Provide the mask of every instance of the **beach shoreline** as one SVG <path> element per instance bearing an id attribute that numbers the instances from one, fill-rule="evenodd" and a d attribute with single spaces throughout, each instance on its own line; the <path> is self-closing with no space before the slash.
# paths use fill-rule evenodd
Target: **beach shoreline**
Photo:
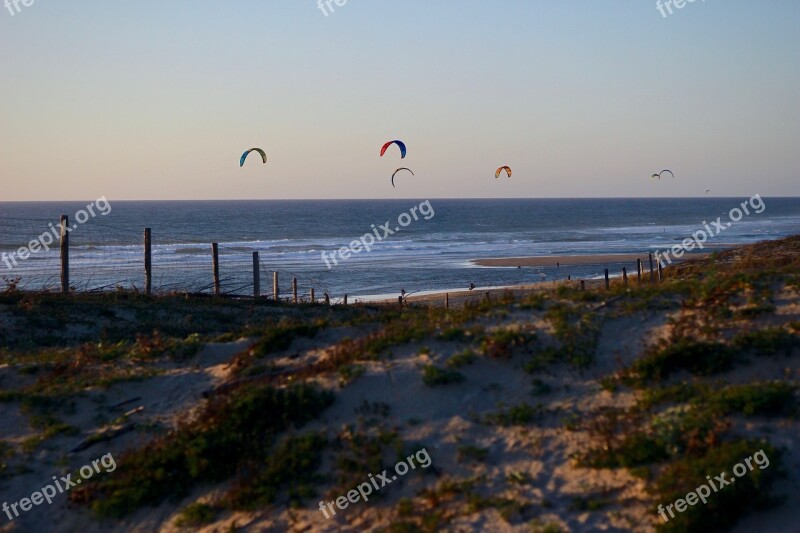
<path id="1" fill-rule="evenodd" d="M 404 304 L 444 305 L 445 297 L 449 298 L 450 303 L 458 305 L 468 301 L 498 297 L 507 292 L 511 292 L 518 296 L 544 291 L 551 291 L 563 286 L 579 288 L 582 280 L 586 288 L 601 288 L 604 282 L 603 277 L 574 277 L 570 279 L 560 279 L 521 284 L 477 286 L 471 289 L 465 288 L 439 288 L 408 294 L 404 299 Z M 633 266 L 628 271 L 629 278 L 636 278 L 636 259 L 642 259 L 642 276 L 648 278 L 650 270 L 648 254 L 600 254 L 589 255 L 529 256 L 530 257 L 475 259 L 470 261 L 477 266 L 488 268 L 557 267 L 604 265 L 620 267 L 609 273 L 609 279 L 617 279 L 622 277 L 622 267 L 626 265 Z M 399 295 L 375 294 L 376 295 L 355 296 L 352 302 L 358 304 L 397 304 Z M 697 252 L 689 254 L 665 267 L 665 269 L 678 264 L 705 259 L 712 254 L 708 252 Z M 654 255 L 654 273 L 658 267 Z"/>
<path id="2" fill-rule="evenodd" d="M 503 268 L 532 267 L 580 266 L 610 264 L 635 264 L 639 258 L 643 264 L 648 264 L 650 256 L 646 254 L 599 254 L 595 255 L 572 255 L 538 256 L 474 259 L 470 261 L 474 266 Z M 705 252 L 688 254 L 682 261 L 701 259 L 711 254 Z"/>
<path id="3" fill-rule="evenodd" d="M 446 296 L 452 305 L 487 298 L 495 298 L 512 291 L 516 296 L 538 292 L 555 290 L 563 286 L 579 288 L 582 280 L 586 288 L 602 287 L 604 281 L 602 277 L 583 278 L 575 277 L 571 279 L 562 279 L 523 284 L 495 286 L 477 286 L 472 289 L 461 288 L 453 289 L 434 289 L 406 296 L 404 300 L 405 304 L 443 305 Z M 636 278 L 636 259 L 642 259 L 643 277 L 649 277 L 649 256 L 645 254 L 602 254 L 598 255 L 566 256 L 536 256 L 517 258 L 473 259 L 473 263 L 486 268 L 547 267 L 565 266 L 609 265 L 622 266 L 630 264 L 635 268 L 628 270 L 629 277 Z M 355 298 L 358 303 L 398 303 L 398 297 L 390 298 L 386 294 Z M 691 253 L 681 260 L 673 262 L 673 265 L 705 259 L 711 253 Z M 609 274 L 610 280 L 622 277 L 621 269 Z M 658 265 L 654 262 L 654 273 Z"/>

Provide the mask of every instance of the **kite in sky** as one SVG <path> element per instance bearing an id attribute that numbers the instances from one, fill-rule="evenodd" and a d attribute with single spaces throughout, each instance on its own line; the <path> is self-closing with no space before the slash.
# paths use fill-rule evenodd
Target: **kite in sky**
<path id="1" fill-rule="evenodd" d="M 251 152 L 255 151 L 259 153 L 265 165 L 267 162 L 267 158 L 266 154 L 262 149 L 258 148 L 252 148 L 252 149 L 245 151 L 241 157 L 240 162 L 240 168 L 243 167 L 248 156 Z"/>
<path id="2" fill-rule="evenodd" d="M 401 154 L 401 159 L 406 157 L 407 152 L 406 145 L 402 141 L 398 140 L 393 140 L 395 141 L 390 141 L 383 145 L 382 150 L 381 148 L 380 156 L 383 157 L 389 147 L 393 144 L 397 144 L 400 150 Z"/>
<path id="3" fill-rule="evenodd" d="M 503 166 L 503 167 L 498 168 L 495 175 L 496 179 L 500 177 L 501 174 L 504 170 L 509 178 L 512 176 L 512 170 L 511 168 L 507 166 Z"/>
<path id="4" fill-rule="evenodd" d="M 663 174 L 668 172 L 674 179 L 675 177 L 674 173 L 670 170 L 666 169 L 661 171 L 661 172 L 657 174 L 653 174 L 650 178 L 654 180 L 656 179 L 660 180 Z"/>
<path id="5" fill-rule="evenodd" d="M 393 174 L 391 178 L 391 180 L 393 187 L 395 187 L 394 180 L 396 174 L 403 170 L 405 170 L 409 172 L 414 176 L 414 172 L 409 169 L 404 167 L 400 168 L 398 168 Z"/>

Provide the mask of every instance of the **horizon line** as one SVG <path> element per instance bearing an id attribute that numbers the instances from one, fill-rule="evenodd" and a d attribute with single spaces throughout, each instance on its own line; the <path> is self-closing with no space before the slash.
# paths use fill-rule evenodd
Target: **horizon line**
<path id="1" fill-rule="evenodd" d="M 747 195 L 733 195 L 729 196 L 681 196 L 659 197 L 637 196 L 597 196 L 575 197 L 442 197 L 432 197 L 427 199 L 433 201 L 484 200 L 623 200 L 661 200 L 734 199 L 742 198 Z M 416 201 L 423 197 L 405 197 L 401 198 L 255 198 L 238 198 L 222 199 L 214 198 L 192 199 L 124 199 L 112 200 L 116 202 L 148 202 L 152 203 L 179 202 L 276 202 L 280 201 L 301 202 L 305 201 L 314 202 L 382 201 Z M 29 203 L 76 203 L 96 200 L 80 199 L 70 199 L 68 200 L 0 200 L 0 204 Z M 800 196 L 782 195 L 757 195 L 765 198 L 780 199 L 800 199 Z"/>

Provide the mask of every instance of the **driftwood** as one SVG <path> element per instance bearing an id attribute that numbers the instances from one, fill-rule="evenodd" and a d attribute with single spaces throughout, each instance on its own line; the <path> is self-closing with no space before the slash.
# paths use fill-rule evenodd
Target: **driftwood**
<path id="1" fill-rule="evenodd" d="M 136 423 L 129 423 L 112 426 L 90 436 L 79 443 L 70 453 L 77 453 L 85 450 L 99 443 L 112 440 L 135 429 Z M 127 418 L 144 410 L 144 406 L 140 406 L 125 413 L 121 418 Z"/>
<path id="2" fill-rule="evenodd" d="M 130 423 L 125 425 L 113 426 L 91 436 L 79 443 L 70 453 L 77 453 L 85 450 L 101 442 L 106 442 L 131 431 L 135 428 L 135 423 Z"/>
<path id="3" fill-rule="evenodd" d="M 136 397 L 128 400 L 126 400 L 116 404 L 109 407 L 109 410 L 112 411 L 119 409 L 119 408 L 134 402 L 141 400 L 141 397 Z"/>
<path id="4" fill-rule="evenodd" d="M 144 410 L 144 406 L 141 406 L 129 411 L 122 415 L 123 418 L 126 418 L 134 414 L 136 414 L 143 411 Z"/>

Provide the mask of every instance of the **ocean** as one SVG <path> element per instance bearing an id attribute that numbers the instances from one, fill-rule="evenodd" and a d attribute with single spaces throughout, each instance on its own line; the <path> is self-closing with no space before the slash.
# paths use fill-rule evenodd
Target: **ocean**
<path id="1" fill-rule="evenodd" d="M 109 201 L 110 211 L 104 216 L 98 210 L 70 233 L 71 284 L 80 291 L 144 287 L 143 228 L 152 228 L 154 289 L 161 290 L 211 291 L 212 279 L 211 242 L 219 243 L 222 289 L 231 294 L 252 295 L 252 251 L 260 254 L 262 291 L 271 293 L 272 272 L 278 272 L 282 293 L 286 295 L 295 276 L 303 296 L 313 287 L 319 298 L 326 291 L 336 300 L 346 294 L 353 298 L 395 297 L 403 290 L 409 292 L 464 289 L 472 283 L 483 288 L 574 278 L 588 279 L 602 276 L 604 265 L 565 267 L 490 268 L 474 266 L 470 260 L 482 258 L 648 252 L 670 248 L 714 220 L 730 221 L 729 213 L 748 198 L 703 198 L 695 199 L 557 199 L 415 200 L 289 201 L 198 201 L 172 202 Z M 89 202 L 1 202 L 0 207 L 0 253 L 6 254 L 0 264 L 0 277 L 28 290 L 59 287 L 59 253 L 57 243 L 14 264 L 7 257 L 58 223 L 60 214 L 70 215 L 70 223 Z M 800 234 L 800 198 L 764 198 L 760 214 L 754 209 L 707 242 L 713 248 Z M 330 254 L 367 234 L 381 236 L 371 248 L 332 262 Z M 327 264 L 321 253 L 328 252 Z"/>

